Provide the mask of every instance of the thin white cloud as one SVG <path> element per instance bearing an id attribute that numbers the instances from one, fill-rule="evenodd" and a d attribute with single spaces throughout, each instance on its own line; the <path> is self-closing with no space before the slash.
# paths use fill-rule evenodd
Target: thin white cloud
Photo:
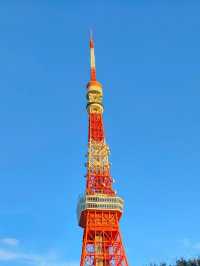
<path id="1" fill-rule="evenodd" d="M 183 246 L 188 249 L 192 250 L 196 250 L 200 251 L 200 242 L 194 242 L 192 241 L 188 238 L 184 238 L 182 241 Z"/>
<path id="2" fill-rule="evenodd" d="M 6 250 L 2 249 L 0 249 L 0 261 L 3 261 L 16 260 L 18 256 L 17 257 L 16 253 L 10 252 Z"/>
<path id="3" fill-rule="evenodd" d="M 190 239 L 186 238 L 185 237 L 182 241 L 183 246 L 187 248 L 191 247 L 191 243 Z"/>
<path id="4" fill-rule="evenodd" d="M 1 248 L 3 249 L 0 249 L 0 261 L 6 261 L 21 260 L 29 262 L 33 262 L 40 261 L 42 257 L 28 254 L 15 251 L 11 251 L 6 249 Z"/>
<path id="5" fill-rule="evenodd" d="M 19 240 L 18 240 L 14 238 L 1 238 L 0 241 L 0 243 L 5 244 L 11 246 L 17 246 L 19 244 Z"/>
<path id="6" fill-rule="evenodd" d="M 193 247 L 195 249 L 200 251 L 200 242 L 198 242 L 194 244 Z"/>
<path id="7" fill-rule="evenodd" d="M 27 265 L 38 266 L 79 266 L 79 263 L 77 262 L 69 261 L 65 261 L 61 260 L 54 255 L 53 257 L 51 254 L 43 255 L 34 254 L 18 252 L 19 251 L 13 251 L 6 249 L 2 249 L 1 247 L 0 252 L 0 261 L 20 261 L 27 264 Z"/>

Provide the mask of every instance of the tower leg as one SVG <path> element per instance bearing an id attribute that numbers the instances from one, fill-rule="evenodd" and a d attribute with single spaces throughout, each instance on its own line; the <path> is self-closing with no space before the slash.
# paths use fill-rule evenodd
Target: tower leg
<path id="1" fill-rule="evenodd" d="M 128 266 L 128 264 L 120 233 L 117 219 L 114 220 L 115 222 L 113 223 L 113 219 L 107 219 L 113 217 L 113 216 L 108 213 L 103 213 L 93 214 L 87 213 L 87 224 L 84 230 L 83 243 L 82 251 L 81 260 L 80 266 Z"/>

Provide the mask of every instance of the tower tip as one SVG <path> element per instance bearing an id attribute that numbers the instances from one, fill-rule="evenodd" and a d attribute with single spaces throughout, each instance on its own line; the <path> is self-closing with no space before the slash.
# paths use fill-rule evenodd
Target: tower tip
<path id="1" fill-rule="evenodd" d="M 94 43 L 93 36 L 93 32 L 91 28 L 90 31 L 90 48 L 94 48 Z"/>
<path id="2" fill-rule="evenodd" d="M 95 61 L 94 46 L 93 33 L 91 29 L 90 31 L 90 43 L 89 41 L 90 47 L 90 73 L 91 71 L 90 77 L 91 75 L 91 80 L 94 81 L 96 80 L 96 72 Z"/>

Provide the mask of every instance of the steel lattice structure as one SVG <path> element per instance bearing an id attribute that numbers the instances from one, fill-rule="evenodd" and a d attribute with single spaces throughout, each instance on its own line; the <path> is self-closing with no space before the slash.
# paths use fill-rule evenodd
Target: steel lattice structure
<path id="1" fill-rule="evenodd" d="M 117 195 L 112 186 L 114 181 L 110 173 L 109 148 L 106 143 L 103 122 L 103 112 L 104 110 L 102 102 L 103 95 L 102 86 L 96 79 L 96 73 L 94 49 L 94 42 L 92 36 L 90 39 L 90 53 L 91 67 L 90 80 L 87 86 L 87 109 L 89 120 L 88 145 L 87 161 L 86 165 L 87 169 L 86 180 L 86 190 L 84 196 L 80 197 L 77 208 L 77 212 L 79 224 L 84 230 L 82 246 L 82 252 L 80 266 L 128 266 L 128 264 L 123 245 L 119 225 L 119 221 L 122 215 L 124 202 L 122 198 Z"/>

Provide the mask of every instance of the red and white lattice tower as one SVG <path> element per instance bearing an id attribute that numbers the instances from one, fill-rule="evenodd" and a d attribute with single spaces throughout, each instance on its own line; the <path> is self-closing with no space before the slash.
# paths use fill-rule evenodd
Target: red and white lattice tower
<path id="1" fill-rule="evenodd" d="M 82 246 L 82 252 L 80 266 L 128 266 L 127 260 L 122 242 L 122 239 L 119 227 L 119 221 L 122 215 L 124 202 L 122 198 L 117 195 L 112 186 L 113 182 L 113 179 L 110 173 L 109 152 L 109 148 L 106 143 L 103 122 L 103 109 L 102 98 L 103 94 L 102 89 L 102 85 L 96 79 L 96 74 L 94 48 L 94 42 L 92 36 L 90 39 L 90 51 L 91 69 L 90 80 L 87 86 L 87 109 L 89 120 L 88 145 L 87 159 L 86 190 L 84 196 L 80 197 L 78 203 L 77 212 L 79 225 L 84 228 L 84 232 Z"/>

